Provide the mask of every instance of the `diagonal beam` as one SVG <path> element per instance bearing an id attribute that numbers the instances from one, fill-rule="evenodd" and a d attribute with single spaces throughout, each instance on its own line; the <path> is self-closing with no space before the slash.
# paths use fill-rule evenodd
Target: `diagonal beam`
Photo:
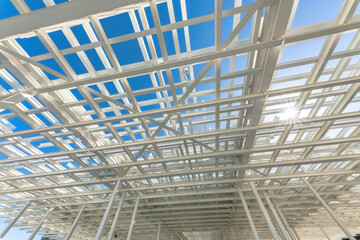
<path id="1" fill-rule="evenodd" d="M 297 238 L 290 226 L 286 218 L 282 212 L 280 208 L 277 204 L 276 202 L 272 201 L 272 203 L 274 206 L 281 219 L 285 226 L 291 238 L 291 239 L 296 240 L 302 240 L 299 238 Z"/>
<path id="2" fill-rule="evenodd" d="M 138 196 L 136 200 L 132 216 L 130 223 L 130 226 L 128 231 L 127 240 L 131 240 L 132 235 L 135 222 L 139 204 L 140 196 Z"/>
<path id="3" fill-rule="evenodd" d="M 246 14 L 242 20 L 238 25 L 232 32 L 225 41 L 223 45 L 221 47 L 219 51 L 222 51 L 227 48 L 241 30 L 250 19 L 254 13 L 256 11 L 262 6 L 263 6 L 266 1 L 272 1 L 270 0 L 258 0 L 251 8 Z M 179 106 L 183 104 L 190 94 L 195 88 L 199 83 L 205 75 L 211 68 L 214 64 L 216 60 L 210 60 L 186 91 L 182 96 L 179 101 L 178 101 L 176 106 Z M 166 124 L 170 118 L 171 118 L 174 113 L 170 113 L 163 122 L 163 124 Z M 160 126 L 159 126 L 152 136 L 157 136 L 157 134 L 161 131 L 162 127 Z M 145 145 L 137 156 L 140 156 L 140 152 L 142 154 L 145 150 L 148 145 Z"/>
<path id="4" fill-rule="evenodd" d="M 22 55 L 2 45 L 0 45 L 0 50 L 1 50 L 14 56 L 17 58 L 29 63 L 41 69 L 50 73 L 55 76 L 59 77 L 59 78 L 69 82 L 70 82 L 74 80 L 70 79 L 64 75 L 40 63 L 35 61 L 28 57 Z M 134 109 L 124 104 L 93 89 L 89 87 L 85 86 L 80 86 L 80 88 L 97 96 L 122 108 L 134 113 L 139 112 Z M 149 120 L 151 122 L 155 123 L 159 125 L 162 125 L 162 127 L 167 129 L 176 133 L 180 133 L 175 129 L 171 128 L 151 118 L 147 117 L 145 119 Z M 20 94 L 22 93 L 17 93 Z M 4 101 L 7 99 L 3 100 Z"/>
<path id="5" fill-rule="evenodd" d="M 263 195 L 272 215 L 280 230 L 280 233 L 284 239 L 289 240 L 290 240 L 290 237 L 283 224 L 275 208 L 266 192 L 263 192 Z"/>
<path id="6" fill-rule="evenodd" d="M 123 205 L 126 196 L 126 192 L 125 191 L 122 195 L 122 196 L 118 205 L 117 210 L 114 217 L 110 230 L 108 234 L 108 240 L 112 240 L 113 237 L 116 229 L 119 218 Z"/>
<path id="7" fill-rule="evenodd" d="M 253 182 L 251 180 L 249 183 L 253 193 L 254 194 L 260 208 L 262 213 L 265 218 L 267 224 L 275 240 L 279 240 L 280 239 L 278 235 L 272 222 L 271 221 L 270 217 L 262 201 L 260 195 L 259 195 L 255 186 Z"/>
<path id="8" fill-rule="evenodd" d="M 259 236 L 257 231 L 252 217 L 247 204 L 244 196 L 241 189 L 239 187 L 238 191 L 242 204 L 242 205 L 244 209 L 248 220 L 253 234 L 255 239 L 256 240 L 260 240 Z"/>
<path id="9" fill-rule="evenodd" d="M 115 186 L 107 207 L 96 234 L 95 239 L 95 240 L 99 240 L 101 239 L 106 226 L 107 221 L 111 213 L 111 210 L 117 196 L 121 185 L 121 180 L 118 180 Z"/>
<path id="10" fill-rule="evenodd" d="M 353 235 L 346 227 L 342 221 L 338 218 L 334 212 L 329 206 L 317 192 L 309 182 L 304 178 L 302 178 L 302 180 L 307 186 L 310 190 L 320 202 L 325 209 L 338 225 L 344 232 L 348 237 L 351 240 L 356 240 Z"/>
<path id="11" fill-rule="evenodd" d="M 39 231 L 46 220 L 48 218 L 50 214 L 54 209 L 55 208 L 54 205 L 52 205 L 47 212 L 43 217 L 39 223 L 36 228 L 33 232 L 29 237 L 28 240 L 33 240 Z"/>
<path id="12" fill-rule="evenodd" d="M 65 240 L 70 240 L 73 233 L 74 233 L 75 229 L 78 224 L 80 220 L 80 218 L 83 213 L 85 209 L 86 205 L 83 205 L 75 219 L 68 233 L 65 238 Z"/>
<path id="13" fill-rule="evenodd" d="M 32 203 L 28 202 L 16 216 L 16 217 L 12 219 L 12 220 L 1 233 L 0 235 L 0 239 L 3 239 L 8 232 L 18 220 L 30 205 Z"/>

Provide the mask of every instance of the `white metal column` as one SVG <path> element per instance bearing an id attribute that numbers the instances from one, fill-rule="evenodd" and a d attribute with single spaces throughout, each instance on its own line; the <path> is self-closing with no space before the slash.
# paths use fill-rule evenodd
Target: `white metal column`
<path id="1" fill-rule="evenodd" d="M 301 240 L 301 238 L 299 234 L 298 233 L 295 228 L 292 228 L 292 229 L 298 240 Z"/>
<path id="2" fill-rule="evenodd" d="M 266 192 L 263 192 L 263 195 L 266 201 L 268 206 L 269 206 L 270 210 L 271 211 L 275 221 L 279 227 L 280 233 L 284 239 L 285 238 L 286 240 L 290 240 L 290 237 L 283 224 L 272 203 Z"/>
<path id="3" fill-rule="evenodd" d="M 255 240 L 260 240 L 259 236 L 258 234 L 254 223 L 250 212 L 247 205 L 246 201 L 242 192 L 240 189 L 238 189 L 239 195 L 242 202 L 243 207 L 247 216 L 250 226 L 254 236 Z"/>
<path id="4" fill-rule="evenodd" d="M 330 236 L 327 234 L 321 226 L 319 226 L 320 229 L 325 236 L 328 240 L 331 240 Z"/>
<path id="5" fill-rule="evenodd" d="M 13 226 L 26 210 L 30 205 L 31 204 L 30 202 L 26 204 L 22 209 L 16 216 L 7 226 L 2 232 L 0 235 L 0 240 L 3 239 L 8 232 Z"/>
<path id="6" fill-rule="evenodd" d="M 70 240 L 71 237 L 79 221 L 81 216 L 84 211 L 85 207 L 85 205 L 83 205 L 77 216 L 72 225 L 66 237 L 65 236 L 65 240 Z"/>
<path id="7" fill-rule="evenodd" d="M 41 228 L 47 218 L 53 210 L 54 209 L 54 205 L 50 207 L 50 208 L 45 215 L 41 220 L 37 227 L 34 231 L 30 236 L 28 239 L 29 240 L 33 240 L 35 236 L 36 236 L 38 232 Z"/>
<path id="8" fill-rule="evenodd" d="M 283 214 L 281 210 L 275 201 L 271 201 L 273 204 L 280 217 L 286 228 L 288 232 L 289 233 L 291 238 L 297 240 L 295 239 L 299 239 L 296 236 L 293 232 L 293 231 L 288 223 L 288 222 L 286 218 Z"/>
<path id="9" fill-rule="evenodd" d="M 126 194 L 127 193 L 123 193 L 123 194 L 120 200 L 115 216 L 113 220 L 111 228 L 108 235 L 108 240 L 112 240 L 111 239 L 113 236 L 115 232 L 118 220 L 119 220 L 119 216 L 123 205 Z"/>
<path id="10" fill-rule="evenodd" d="M 159 240 L 160 238 L 161 225 L 161 221 L 159 221 L 157 234 L 157 238 L 155 239 Z"/>
<path id="11" fill-rule="evenodd" d="M 267 211 L 255 187 L 254 183 L 250 181 L 249 183 L 254 195 L 263 214 L 271 232 L 275 240 L 279 240 L 280 239 L 278 235 Z"/>
<path id="12" fill-rule="evenodd" d="M 305 178 L 302 178 L 302 179 L 307 186 L 320 202 L 327 211 L 335 221 L 338 225 L 344 232 L 348 237 L 351 240 L 356 240 L 350 232 L 342 222 L 336 215 L 333 211 L 328 205 L 321 197 L 311 185 Z"/>
<path id="13" fill-rule="evenodd" d="M 118 180 L 114 188 L 114 190 L 110 199 L 103 217 L 94 240 L 100 240 L 103 234 L 106 224 L 106 223 L 111 212 L 111 209 L 114 203 L 116 197 L 118 193 L 119 188 L 121 184 L 121 180 Z"/>
<path id="14" fill-rule="evenodd" d="M 127 240 L 131 240 L 131 237 L 133 229 L 135 222 L 137 212 L 140 198 L 140 196 L 138 196 L 136 200 L 135 206 L 134 208 L 132 217 L 128 233 Z"/>

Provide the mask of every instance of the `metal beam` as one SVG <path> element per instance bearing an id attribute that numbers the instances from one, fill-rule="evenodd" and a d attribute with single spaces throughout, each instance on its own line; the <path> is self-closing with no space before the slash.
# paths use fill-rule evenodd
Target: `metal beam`
<path id="1" fill-rule="evenodd" d="M 110 199 L 103 217 L 101 221 L 100 225 L 98 229 L 95 237 L 94 240 L 99 240 L 101 239 L 104 232 L 104 230 L 107 224 L 107 221 L 111 213 L 111 210 L 117 196 L 121 185 L 121 180 L 118 180 L 116 183 L 115 187 Z"/>
<path id="2" fill-rule="evenodd" d="M 28 202 L 21 210 L 12 220 L 1 233 L 0 235 L 0 239 L 3 239 L 8 232 L 18 220 L 26 210 L 31 204 L 31 202 Z"/>
<path id="3" fill-rule="evenodd" d="M 140 198 L 140 196 L 138 196 L 136 200 L 136 201 L 133 212 L 131 220 L 129 229 L 128 231 L 127 240 L 131 240 L 133 230 L 135 222 L 136 216 L 138 209 L 139 202 Z"/>
<path id="4" fill-rule="evenodd" d="M 320 202 L 325 209 L 338 225 L 344 232 L 347 235 L 350 240 L 356 240 L 349 230 L 346 227 L 341 220 L 340 220 L 329 206 L 322 198 L 305 178 L 302 178 L 303 181 L 307 186 L 310 190 Z"/>
<path id="5" fill-rule="evenodd" d="M 119 218 L 123 205 L 126 195 L 125 191 L 122 195 L 119 203 L 113 220 L 112 223 L 110 230 L 108 234 L 108 240 L 111 240 L 114 235 L 117 225 Z"/>
<path id="6" fill-rule="evenodd" d="M 280 239 L 274 227 L 273 223 L 272 223 L 269 215 L 262 201 L 260 196 L 259 195 L 253 182 L 250 181 L 249 183 L 253 193 L 256 199 L 264 217 L 265 217 L 266 222 L 275 240 L 279 240 Z"/>
<path id="7" fill-rule="evenodd" d="M 68 233 L 64 239 L 65 240 L 70 240 L 73 233 L 74 233 L 75 229 L 78 224 L 80 220 L 80 218 L 84 211 L 86 206 L 84 205 L 83 205 L 75 219 Z"/>
<path id="8" fill-rule="evenodd" d="M 156 240 L 160 240 L 160 236 L 161 226 L 161 221 L 159 221 L 158 227 Z"/>
<path id="9" fill-rule="evenodd" d="M 297 229 L 293 228 L 292 229 L 295 235 L 298 240 L 301 240 L 300 236 L 296 230 Z"/>
<path id="10" fill-rule="evenodd" d="M 279 207 L 276 202 L 272 201 L 272 203 L 280 217 L 286 228 L 291 238 L 291 239 L 296 240 L 300 240 L 300 239 L 296 237 L 296 236 L 293 232 L 286 218 Z"/>
<path id="11" fill-rule="evenodd" d="M 51 207 L 50 207 L 46 214 L 45 214 L 39 223 L 36 228 L 29 237 L 28 240 L 33 240 L 39 231 L 46 220 L 50 214 L 54 209 L 55 208 L 54 205 Z"/>
<path id="12" fill-rule="evenodd" d="M 170 238 L 172 231 L 185 240 L 185 232 L 197 232 L 202 240 L 201 231 L 218 231 L 224 238 L 235 238 L 238 233 L 257 239 L 269 238 L 269 222 L 283 239 L 299 239 L 296 232 L 289 228 L 296 226 L 305 239 L 313 229 L 315 238 L 324 236 L 312 226 L 327 226 L 331 234 L 342 234 L 321 204 L 300 178 L 306 178 L 350 232 L 355 232 L 360 213 L 359 192 L 355 191 L 360 181 L 359 174 L 360 112 L 356 110 L 360 102 L 359 90 L 360 14 L 355 12 L 360 0 L 344 1 L 334 20 L 298 27 L 291 24 L 297 11 L 305 13 L 310 9 L 298 8 L 298 0 L 259 0 L 249 4 L 234 0 L 230 8 L 224 0 L 217 0 L 209 13 L 198 12 L 189 19 L 188 8 L 194 6 L 189 1 L 139 0 L 114 1 L 76 0 L 56 5 L 53 0 L 43 0 L 47 8 L 31 11 L 24 0 L 10 0 L 21 15 L 0 21 L 0 27 L 6 23 L 0 45 L 0 112 L 0 140 L 0 153 L 8 158 L 0 161 L 0 193 L 1 217 L 10 218 L 6 222 L 30 231 L 42 220 L 44 212 L 56 202 L 57 206 L 37 233 L 57 240 L 72 231 L 75 223 L 76 229 L 71 238 L 94 238 L 104 228 L 110 240 L 114 234 L 140 239 L 159 238 L 159 220 L 163 226 L 161 238 Z M 214 33 L 212 45 L 196 47 L 195 28 L 207 25 Z M 138 61 L 127 64 L 121 57 L 126 49 L 120 49 L 130 43 L 139 46 Z M 37 55 L 24 42 L 38 41 L 45 46 L 45 53 Z M 126 19 L 129 25 L 125 32 L 109 31 L 110 26 L 116 26 L 115 21 Z M 318 43 L 319 51 L 313 51 L 311 57 L 306 57 L 302 48 L 313 41 Z M 298 108 L 298 117 L 289 121 L 283 114 L 291 107 Z M 20 222 L 15 220 L 26 203 L 36 201 L 22 214 Z M 64 50 L 58 42 L 57 34 L 70 43 Z M 292 48 L 298 50 L 294 60 L 287 61 Z M 81 30 L 88 42 L 80 41 L 77 30 Z M 24 121 L 30 128 L 19 127 L 17 120 Z M 114 184 L 120 181 L 122 185 L 115 194 Z M 115 216 L 110 227 L 108 219 L 113 212 Z M 86 211 L 78 215 L 85 203 Z M 23 168 L 30 172 L 24 175 Z M 235 195 L 239 191 L 240 201 Z"/>
<path id="13" fill-rule="evenodd" d="M 266 192 L 263 192 L 263 195 L 271 212 L 273 216 L 275 221 L 277 224 L 279 228 L 279 231 L 283 238 L 287 240 L 290 240 L 290 237 L 283 224 L 279 216 L 276 211 L 276 210 L 271 201 L 269 197 Z"/>
<path id="14" fill-rule="evenodd" d="M 321 226 L 319 226 L 320 229 L 324 235 L 328 240 L 331 240 L 330 236 L 327 234 Z"/>
<path id="15" fill-rule="evenodd" d="M 250 212 L 248 207 L 244 196 L 241 190 L 242 189 L 238 189 L 238 191 L 242 204 L 242 205 L 244 209 L 248 220 L 253 234 L 255 239 L 256 240 L 260 240 L 259 236 L 256 229 L 255 225 Z"/>
<path id="16" fill-rule="evenodd" d="M 306 91 L 349 84 L 353 83 L 358 82 L 360 78 L 358 76 L 352 77 L 335 80 L 333 80 L 330 82 L 323 82 L 310 84 L 299 86 L 285 88 L 271 91 L 252 94 L 236 97 L 231 98 L 227 98 L 215 101 L 210 101 L 193 104 L 179 106 L 166 108 L 167 109 L 152 110 L 144 112 L 128 114 L 123 116 L 119 116 L 92 120 L 80 122 L 64 124 L 59 126 L 44 127 L 40 129 L 27 130 L 0 135 L 0 139 L 4 139 L 19 136 L 37 134 L 43 132 L 61 130 L 65 127 L 70 129 L 74 128 L 83 127 L 89 125 L 101 124 L 118 121 L 128 120 L 136 118 L 141 118 L 160 115 L 159 114 L 180 112 L 183 111 L 187 111 L 199 108 L 204 108 L 226 104 L 230 104 L 236 102 L 240 102 L 254 100 L 263 98 L 270 97 L 285 95 Z M 290 123 L 283 122 L 281 124 L 288 124 Z"/>

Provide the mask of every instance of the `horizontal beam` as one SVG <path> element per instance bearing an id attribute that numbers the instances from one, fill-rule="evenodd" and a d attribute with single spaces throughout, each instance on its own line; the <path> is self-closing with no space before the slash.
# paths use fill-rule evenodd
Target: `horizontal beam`
<path id="1" fill-rule="evenodd" d="M 242 96 L 222 99 L 211 101 L 202 102 L 194 104 L 190 104 L 174 107 L 169 107 L 165 109 L 152 110 L 144 112 L 135 113 L 119 116 L 105 118 L 92 120 L 73 123 L 65 124 L 57 126 L 44 127 L 37 129 L 28 130 L 0 135 L 0 139 L 3 139 L 21 136 L 43 133 L 43 132 L 56 131 L 68 128 L 68 129 L 82 127 L 99 124 L 103 124 L 107 123 L 127 120 L 131 120 L 135 118 L 141 118 L 161 115 L 198 109 L 229 104 L 236 102 L 242 102 L 254 100 L 261 98 L 271 97 L 275 96 L 286 95 L 293 93 L 300 93 L 300 92 L 337 86 L 350 84 L 359 82 L 360 77 L 354 77 L 344 78 L 335 80 L 304 85 L 268 91 L 263 93 L 250 94 Z"/>
<path id="2" fill-rule="evenodd" d="M 119 1 L 107 0 L 74 0 L 35 11 L 5 19 L 0 21 L 0 39 L 5 39 L 37 30 L 38 29 L 65 23 L 71 21 L 87 17 L 96 14 L 113 10 L 118 8 L 122 8 L 143 2 L 147 2 L 144 0 L 123 0 Z"/>
<path id="3" fill-rule="evenodd" d="M 2 201 L 1 204 L 15 203 L 22 202 L 35 201 L 46 200 L 63 199 L 77 197 L 88 196 L 103 195 L 108 194 L 113 192 L 113 190 L 99 190 L 101 191 L 96 191 L 77 193 L 56 195 L 52 196 L 45 196 L 34 198 L 20 198 Z M 209 197 L 201 200 L 197 199 L 187 199 L 181 198 L 184 200 L 176 201 L 171 201 L 167 200 L 165 203 L 169 205 L 189 203 L 196 202 L 204 202 L 211 201 L 209 202 L 218 201 L 233 201 L 239 199 L 232 197 L 219 197 L 215 199 Z M 164 198 L 177 197 L 181 196 L 186 197 L 190 196 L 186 194 L 182 195 L 179 193 L 172 193 L 174 194 L 158 195 L 150 195 L 152 194 L 142 196 L 142 199 L 153 199 L 162 197 Z M 308 197 L 313 195 L 309 193 L 296 193 L 288 194 L 284 193 L 281 195 L 276 195 L 276 197 L 280 199 L 292 197 L 308 196 Z M 155 202 L 147 203 L 147 206 L 159 206 L 165 205 L 163 201 L 159 202 Z M 330 191 L 328 192 L 324 191 L 318 193 L 321 195 L 331 195 L 334 193 Z M 212 195 L 213 193 L 212 191 L 206 192 L 202 191 L 201 194 L 205 196 L 206 195 Z M 229 191 L 219 191 L 219 193 L 226 194 L 234 192 L 230 189 Z M 336 191 L 337 194 L 343 194 L 348 193 L 347 191 Z M 128 197 L 129 200 L 135 200 L 137 197 Z M 245 199 L 253 199 L 246 195 Z M 268 195 L 272 198 L 275 197 L 272 195 Z"/>
<path id="4" fill-rule="evenodd" d="M 277 174 L 265 176 L 254 176 L 243 178 L 233 178 L 217 180 L 195 181 L 185 181 L 177 183 L 162 184 L 158 184 L 150 186 L 146 185 L 145 187 L 121 188 L 119 192 L 152 190 L 159 189 L 179 187 L 208 185 L 218 184 L 225 183 L 238 183 L 252 181 L 262 181 L 271 180 L 286 179 L 306 177 L 327 176 L 345 175 L 349 175 L 358 173 L 358 170 L 340 170 L 338 171 L 314 172 L 301 173 L 293 174 Z M 16 189 L 1 189 L 0 194 L 8 194 L 22 192 L 29 192 L 48 189 L 53 189 L 70 187 L 83 186 L 98 184 L 103 184 L 112 183 L 119 180 L 126 181 L 145 179 L 153 179 L 159 176 L 152 176 L 152 174 L 137 176 L 120 177 L 105 179 L 65 183 L 61 185 L 57 184 L 51 184 L 39 186 L 31 187 L 24 187 Z M 189 174 L 204 173 L 215 171 L 216 167 L 212 169 L 207 169 L 199 170 L 195 169 L 179 173 L 163 173 L 164 177 L 176 176 Z M 234 171 L 238 169 L 236 165 L 228 167 Z"/>
<path id="5" fill-rule="evenodd" d="M 70 174 L 93 171 L 100 170 L 106 170 L 147 165 L 152 164 L 166 163 L 196 159 L 215 157 L 227 157 L 247 153 L 268 151 L 266 147 L 261 148 L 257 148 L 242 150 L 233 150 L 199 154 L 179 157 L 173 157 L 143 161 L 122 163 L 118 164 L 106 165 L 91 167 L 86 167 L 62 170 L 50 172 L 22 175 L 10 177 L 4 177 L 0 178 L 0 182 L 19 180 L 30 178 L 36 178 L 52 176 L 64 174 Z M 208 168 L 194 171 L 193 173 L 187 170 L 183 173 L 176 171 L 161 174 L 151 174 L 151 178 L 162 177 L 171 174 L 177 175 L 188 174 L 195 174 L 197 171 L 201 173 L 213 170 L 217 172 L 222 171 L 228 171 L 244 169 L 244 170 L 251 169 L 266 168 L 292 166 L 306 164 L 328 163 L 333 162 L 348 161 L 360 159 L 360 154 L 352 154 L 350 155 L 343 155 L 326 157 L 291 160 L 277 161 L 275 162 L 259 163 L 224 166 L 219 166 L 214 169 Z M 316 146 L 321 144 L 321 140 L 316 142 L 310 142 L 299 145 L 300 143 L 279 145 L 276 150 L 289 149 L 288 145 L 294 146 L 294 148 L 298 148 L 310 146 Z M 146 175 L 136 177 L 136 180 L 143 178 L 146 178 Z M 343 141 L 337 142 L 333 141 L 327 144 L 341 143 Z M 349 142 L 353 142 L 351 138 Z M 135 180 L 130 178 L 127 180 Z M 360 140 L 360 137 L 355 139 Z"/>
<path id="6" fill-rule="evenodd" d="M 219 53 L 211 53 L 204 56 L 193 57 L 188 59 L 184 59 L 172 62 L 131 70 L 125 72 L 112 74 L 105 76 L 98 77 L 71 82 L 63 83 L 51 86 L 44 87 L 36 89 L 37 93 L 43 93 L 85 85 L 102 82 L 119 78 L 124 78 L 146 74 L 156 71 L 161 71 L 166 69 L 179 67 L 207 61 L 231 56 L 268 48 L 279 46 L 286 42 L 287 43 L 293 43 L 309 39 L 317 38 L 325 36 L 328 34 L 333 34 L 360 28 L 360 21 L 350 23 L 338 26 L 334 26 L 321 30 L 314 31 L 309 33 L 304 38 L 304 34 L 289 36 L 284 39 L 258 43 L 243 47 L 223 51 Z M 86 0 L 77 0 L 81 2 Z M 9 96 L 8 94 L 3 97 Z"/>

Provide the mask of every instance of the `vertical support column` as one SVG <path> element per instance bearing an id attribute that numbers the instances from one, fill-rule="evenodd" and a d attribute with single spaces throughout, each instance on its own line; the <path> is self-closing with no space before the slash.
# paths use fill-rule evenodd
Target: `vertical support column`
<path id="1" fill-rule="evenodd" d="M 315 196 L 320 202 L 327 211 L 335 221 L 338 225 L 344 232 L 348 237 L 351 240 L 356 240 L 350 232 L 345 226 L 342 222 L 336 215 L 333 211 L 328 205 L 321 197 L 311 185 L 305 178 L 301 178 Z"/>
<path id="2" fill-rule="evenodd" d="M 246 201 L 242 192 L 240 189 L 238 189 L 239 195 L 244 209 L 250 225 L 254 236 L 255 240 L 260 240 L 259 236 L 257 232 L 256 228 L 251 215 L 247 205 Z"/>
<path id="3" fill-rule="evenodd" d="M 85 207 L 85 205 L 83 205 L 77 216 L 72 225 L 66 237 L 65 236 L 65 240 L 70 240 L 73 233 L 79 221 L 81 216 L 84 211 Z"/>
<path id="4" fill-rule="evenodd" d="M 249 183 L 252 190 L 254 194 L 260 208 L 263 214 L 271 232 L 275 240 L 279 240 L 280 239 L 277 233 L 276 232 L 275 228 L 265 207 L 255 187 L 254 183 L 250 181 Z"/>
<path id="5" fill-rule="evenodd" d="M 272 201 L 273 204 L 278 213 L 284 224 L 287 230 L 290 235 L 291 238 L 296 240 L 296 239 L 300 240 L 301 239 L 297 237 L 292 230 L 281 210 L 279 207 L 276 203 L 277 202 Z"/>
<path id="6" fill-rule="evenodd" d="M 41 228 L 47 218 L 53 210 L 54 209 L 54 205 L 52 205 L 45 215 L 41 220 L 36 229 L 35 230 L 28 239 L 29 240 L 33 240 L 35 236 L 36 236 L 38 232 Z"/>
<path id="7" fill-rule="evenodd" d="M 300 236 L 296 230 L 297 229 L 293 228 L 292 229 L 298 240 L 301 240 Z"/>
<path id="8" fill-rule="evenodd" d="M 321 226 L 319 226 L 320 229 L 325 236 L 328 240 L 331 240 L 330 236 L 327 234 Z"/>
<path id="9" fill-rule="evenodd" d="M 159 221 L 157 234 L 157 238 L 155 239 L 159 240 L 160 238 L 161 225 L 161 221 Z"/>
<path id="10" fill-rule="evenodd" d="M 222 0 L 215 0 L 215 43 L 216 51 L 220 51 L 221 50 L 221 46 L 222 28 Z"/>
<path id="11" fill-rule="evenodd" d="M 233 240 L 237 240 L 236 236 L 235 235 L 234 230 L 233 230 L 231 222 L 230 223 L 230 228 L 232 235 Z"/>
<path id="12" fill-rule="evenodd" d="M 21 210 L 16 216 L 7 226 L 1 233 L 0 236 L 0 240 L 3 239 L 8 232 L 18 220 L 31 204 L 29 201 Z"/>
<path id="13" fill-rule="evenodd" d="M 139 203 L 140 196 L 138 196 L 136 200 L 136 201 L 132 217 L 128 233 L 127 240 L 131 240 L 131 237 L 133 229 L 135 222 L 137 212 Z"/>
<path id="14" fill-rule="evenodd" d="M 270 210 L 271 211 L 278 226 L 279 226 L 280 232 L 283 238 L 287 240 L 290 240 L 290 237 L 284 226 L 273 205 L 271 201 L 266 192 L 263 192 L 263 195 L 266 201 L 268 206 L 269 206 Z"/>
<path id="15" fill-rule="evenodd" d="M 115 216 L 113 220 L 111 228 L 108 235 L 108 240 L 111 240 L 114 235 L 119 217 L 124 201 L 126 194 L 125 192 L 124 192 L 120 200 Z"/>
<path id="16" fill-rule="evenodd" d="M 106 223 L 111 212 L 111 209 L 114 203 L 116 197 L 118 193 L 119 188 L 121 184 L 121 180 L 118 180 L 114 188 L 114 190 L 108 204 L 101 222 L 96 234 L 94 240 L 100 240 L 103 234 L 106 224 Z"/>

